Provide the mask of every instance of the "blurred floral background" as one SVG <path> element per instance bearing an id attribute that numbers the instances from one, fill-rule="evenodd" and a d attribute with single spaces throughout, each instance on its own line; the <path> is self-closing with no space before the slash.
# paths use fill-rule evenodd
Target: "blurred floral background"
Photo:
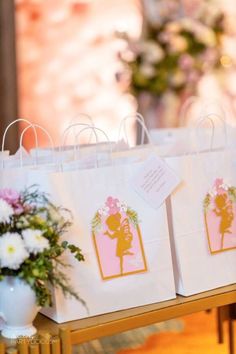
<path id="1" fill-rule="evenodd" d="M 236 5 L 234 0 L 221 1 L 217 0 L 102 0 L 16 0 L 18 82 L 20 98 L 20 115 L 47 127 L 58 144 L 60 135 L 71 120 L 79 113 L 87 113 L 93 117 L 96 125 L 108 131 L 111 139 L 115 139 L 119 123 L 124 116 L 138 110 L 143 113 L 149 127 L 170 127 L 180 125 L 179 116 L 180 107 L 184 100 L 191 95 L 197 95 L 222 101 L 227 108 L 232 122 L 236 107 L 236 73 L 235 69 L 236 57 Z M 129 125 L 129 132 L 135 140 L 134 125 Z"/>

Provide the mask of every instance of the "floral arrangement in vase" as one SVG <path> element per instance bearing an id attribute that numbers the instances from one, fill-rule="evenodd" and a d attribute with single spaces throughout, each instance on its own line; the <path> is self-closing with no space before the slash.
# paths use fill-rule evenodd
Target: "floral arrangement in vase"
<path id="1" fill-rule="evenodd" d="M 0 293 L 0 302 L 4 303 L 4 288 L 6 291 L 6 284 L 13 287 L 16 280 L 24 286 L 30 287 L 31 292 L 34 296 L 36 306 L 40 307 L 52 305 L 52 300 L 51 287 L 59 287 L 65 295 L 70 295 L 83 302 L 77 293 L 73 290 L 63 269 L 68 266 L 60 257 L 67 251 L 71 252 L 78 261 L 83 261 L 84 259 L 81 249 L 74 245 L 62 240 L 62 236 L 68 229 L 73 221 L 70 212 L 66 209 L 56 206 L 51 202 L 46 194 L 41 192 L 34 186 L 33 186 L 19 193 L 15 190 L 9 189 L 0 189 Z M 1 308 L 2 304 L 0 306 L 0 316 L 8 322 L 9 316 L 6 309 Z M 6 336 L 11 337 L 15 337 L 9 329 L 9 324 L 7 322 Z M 10 300 L 8 295 L 5 305 L 7 306 Z M 17 334 L 23 334 L 18 329 Z M 28 331 L 27 334 L 32 334 L 32 331 Z"/>
<path id="2" fill-rule="evenodd" d="M 121 58 L 126 67 L 129 78 L 129 88 L 136 97 L 147 93 L 159 99 L 166 100 L 166 104 L 174 105 L 178 99 L 182 96 L 183 100 L 190 95 L 196 94 L 197 85 L 200 79 L 204 74 L 222 66 L 222 61 L 227 60 L 223 55 L 222 35 L 224 34 L 224 16 L 222 11 L 217 8 L 216 4 L 211 1 L 204 2 L 204 8 L 198 11 L 195 10 L 193 16 L 188 16 L 182 8 L 175 12 L 175 16 L 173 16 L 174 11 L 164 12 L 155 15 L 154 11 L 160 10 L 162 0 L 158 1 L 152 9 L 152 21 L 147 14 L 144 17 L 144 23 L 143 34 L 141 38 L 135 41 L 127 39 L 127 49 L 121 54 Z M 165 9 L 170 1 L 164 1 Z M 180 7 L 180 2 L 175 2 L 175 6 Z"/>

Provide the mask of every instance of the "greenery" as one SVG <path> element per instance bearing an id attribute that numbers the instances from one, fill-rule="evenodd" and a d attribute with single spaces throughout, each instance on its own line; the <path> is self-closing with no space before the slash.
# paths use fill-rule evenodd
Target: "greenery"
<path id="1" fill-rule="evenodd" d="M 106 210 L 100 209 L 94 216 L 91 223 L 92 231 L 95 232 L 99 231 L 101 228 L 102 220 L 102 216 L 105 217 L 114 213 L 108 208 L 108 210 Z M 126 214 L 130 222 L 136 227 L 138 226 L 139 222 L 138 216 L 137 212 L 130 208 L 125 205 L 124 205 L 121 207 L 116 206 L 117 209 L 115 211 L 120 213 L 124 207 L 123 213 L 125 211 Z"/>
<path id="2" fill-rule="evenodd" d="M 142 38 L 137 41 L 127 40 L 129 49 L 121 54 L 123 61 L 126 65 L 130 74 L 130 87 L 133 93 L 136 95 L 142 92 L 148 92 L 160 97 L 168 91 L 178 94 L 184 91 L 190 91 L 194 90 L 198 81 L 204 73 L 221 66 L 222 50 L 222 40 L 224 17 L 222 11 L 216 12 L 214 8 L 214 14 L 207 16 L 206 13 L 196 18 L 180 16 L 174 20 L 170 14 L 160 22 L 153 23 L 147 19 Z"/>
<path id="3" fill-rule="evenodd" d="M 101 216 L 97 211 L 93 219 L 92 220 L 92 231 L 95 232 L 99 230 L 101 226 Z"/>
<path id="4" fill-rule="evenodd" d="M 127 210 L 127 215 L 129 219 L 132 223 L 134 226 L 138 226 L 139 222 L 138 218 L 138 214 L 136 213 L 137 212 L 128 207 Z"/>
<path id="5" fill-rule="evenodd" d="M 65 252 L 70 252 L 79 261 L 84 261 L 84 257 L 80 248 L 66 241 L 62 241 L 62 235 L 68 230 L 72 223 L 72 218 L 71 214 L 67 209 L 56 206 L 51 202 L 47 194 L 40 192 L 35 185 L 20 193 L 10 190 L 0 190 L 0 281 L 6 276 L 15 276 L 24 280 L 35 291 L 37 302 L 39 306 L 45 306 L 52 305 L 51 286 L 61 289 L 65 295 L 70 295 L 83 302 L 71 286 L 68 279 L 62 270 L 66 267 L 70 267 L 61 259 Z M 15 244 L 15 238 L 22 249 Z"/>
<path id="6" fill-rule="evenodd" d="M 231 186 L 230 188 L 229 186 L 228 193 L 229 191 L 229 196 L 232 202 L 236 203 L 236 187 Z"/>
<path id="7" fill-rule="evenodd" d="M 211 201 L 211 197 L 209 193 L 208 193 L 205 198 L 203 204 L 204 210 L 205 212 L 208 211 Z"/>

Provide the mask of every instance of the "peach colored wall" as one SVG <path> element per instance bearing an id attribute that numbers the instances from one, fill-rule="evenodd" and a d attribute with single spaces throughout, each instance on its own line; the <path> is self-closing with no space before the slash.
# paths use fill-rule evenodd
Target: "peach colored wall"
<path id="1" fill-rule="evenodd" d="M 116 137 L 116 132 L 119 122 L 123 116 L 134 111 L 136 107 L 136 102 L 130 95 L 122 93 L 122 82 L 118 84 L 115 77 L 120 65 L 117 59 L 117 53 L 124 45 L 123 41 L 114 38 L 114 31 L 124 31 L 135 37 L 140 35 L 142 23 L 141 10 L 139 0 L 95 0 L 91 1 L 61 0 L 16 0 L 17 54 L 20 116 L 42 125 L 47 128 L 58 145 L 60 135 L 73 117 L 78 113 L 83 112 L 93 116 L 96 125 L 108 131 L 112 140 Z M 28 137 L 26 144 L 29 148 L 33 144 L 32 139 Z M 42 135 L 40 140 L 42 145 L 47 143 Z"/>

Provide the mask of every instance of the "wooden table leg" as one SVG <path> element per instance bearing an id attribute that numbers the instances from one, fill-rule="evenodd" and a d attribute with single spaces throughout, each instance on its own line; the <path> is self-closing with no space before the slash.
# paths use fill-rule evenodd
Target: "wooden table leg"
<path id="1" fill-rule="evenodd" d="M 233 318 L 229 318 L 229 352 L 230 354 L 234 354 L 234 331 Z"/>
<path id="2" fill-rule="evenodd" d="M 0 342 L 0 354 L 5 354 L 5 344 L 2 342 Z"/>
<path id="3" fill-rule="evenodd" d="M 72 354 L 71 334 L 71 333 L 69 328 L 61 328 L 60 327 L 59 334 L 61 341 L 61 350 L 62 354 Z"/>
<path id="4" fill-rule="evenodd" d="M 224 340 L 223 326 L 222 313 L 221 308 L 217 308 L 217 327 L 218 343 L 221 344 L 225 341 Z"/>
<path id="5" fill-rule="evenodd" d="M 234 354 L 235 353 L 235 349 L 234 342 L 235 344 L 234 331 L 234 320 L 236 320 L 236 304 L 232 304 L 230 305 L 229 306 L 229 348 L 230 354 Z"/>

